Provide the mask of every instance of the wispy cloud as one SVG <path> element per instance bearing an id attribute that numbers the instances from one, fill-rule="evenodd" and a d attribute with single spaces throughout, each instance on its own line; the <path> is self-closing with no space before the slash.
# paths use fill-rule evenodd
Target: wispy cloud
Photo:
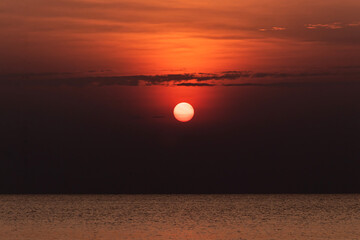
<path id="1" fill-rule="evenodd" d="M 332 23 L 326 24 L 310 24 L 304 25 L 307 27 L 305 28 L 312 29 L 324 28 L 331 29 L 340 29 L 344 27 L 342 23 L 336 22 Z"/>
<path id="2" fill-rule="evenodd" d="M 359 22 L 355 22 L 347 24 L 348 26 L 355 27 L 359 27 L 360 25 L 360 20 Z"/>
<path id="3" fill-rule="evenodd" d="M 283 31 L 287 29 L 288 28 L 276 26 L 274 26 L 270 28 L 261 28 L 258 30 L 264 32 L 269 31 Z"/>
<path id="4" fill-rule="evenodd" d="M 337 22 L 332 22 L 334 23 L 318 24 L 307 24 L 304 26 L 308 29 L 319 29 L 323 28 L 328 29 L 340 29 L 348 27 L 358 27 L 360 26 L 360 22 L 345 23 Z"/>

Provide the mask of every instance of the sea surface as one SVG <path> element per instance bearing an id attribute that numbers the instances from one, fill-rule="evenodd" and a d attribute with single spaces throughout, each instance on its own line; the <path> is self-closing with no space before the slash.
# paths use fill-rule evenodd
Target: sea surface
<path id="1" fill-rule="evenodd" d="M 207 240 L 218 239 L 231 240 L 280 239 L 285 240 L 289 239 L 297 240 L 332 239 L 337 240 L 360 239 L 360 195 L 0 195 L 0 240 L 69 240 L 137 240 L 186 239 Z"/>

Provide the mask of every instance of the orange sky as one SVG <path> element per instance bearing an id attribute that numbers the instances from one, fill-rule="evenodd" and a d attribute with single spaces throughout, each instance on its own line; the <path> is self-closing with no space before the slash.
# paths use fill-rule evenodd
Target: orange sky
<path id="1" fill-rule="evenodd" d="M 210 73 L 233 70 L 276 71 L 299 71 L 337 67 L 350 67 L 360 65 L 360 0 L 333 0 L 321 1 L 299 0 L 261 0 L 257 1 L 247 0 L 242 1 L 230 0 L 217 1 L 213 0 L 174 0 L 170 1 L 150 0 L 131 1 L 117 0 L 59 0 L 55 1 L 41 0 L 1 0 L 0 5 L 0 74 L 22 73 L 82 73 L 119 75 L 134 74 L 156 74 L 206 72 Z"/>

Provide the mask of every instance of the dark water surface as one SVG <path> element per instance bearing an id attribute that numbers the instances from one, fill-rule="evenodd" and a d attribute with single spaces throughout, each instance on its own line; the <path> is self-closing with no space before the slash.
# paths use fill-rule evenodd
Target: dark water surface
<path id="1" fill-rule="evenodd" d="M 224 239 L 229 240 L 262 239 L 360 239 L 360 195 L 1 195 L 0 200 L 0 240 L 28 240 L 72 239 L 81 240 L 100 239 L 105 240 L 124 239 Z"/>

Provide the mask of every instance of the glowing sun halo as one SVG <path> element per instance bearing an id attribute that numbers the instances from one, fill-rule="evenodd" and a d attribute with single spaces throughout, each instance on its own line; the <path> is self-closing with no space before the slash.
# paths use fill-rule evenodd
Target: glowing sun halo
<path id="1" fill-rule="evenodd" d="M 188 103 L 184 102 L 180 102 L 182 103 L 177 104 L 174 109 L 173 112 L 176 119 L 181 122 L 186 122 L 190 121 L 193 118 L 194 114 L 194 110 L 192 106 Z"/>

